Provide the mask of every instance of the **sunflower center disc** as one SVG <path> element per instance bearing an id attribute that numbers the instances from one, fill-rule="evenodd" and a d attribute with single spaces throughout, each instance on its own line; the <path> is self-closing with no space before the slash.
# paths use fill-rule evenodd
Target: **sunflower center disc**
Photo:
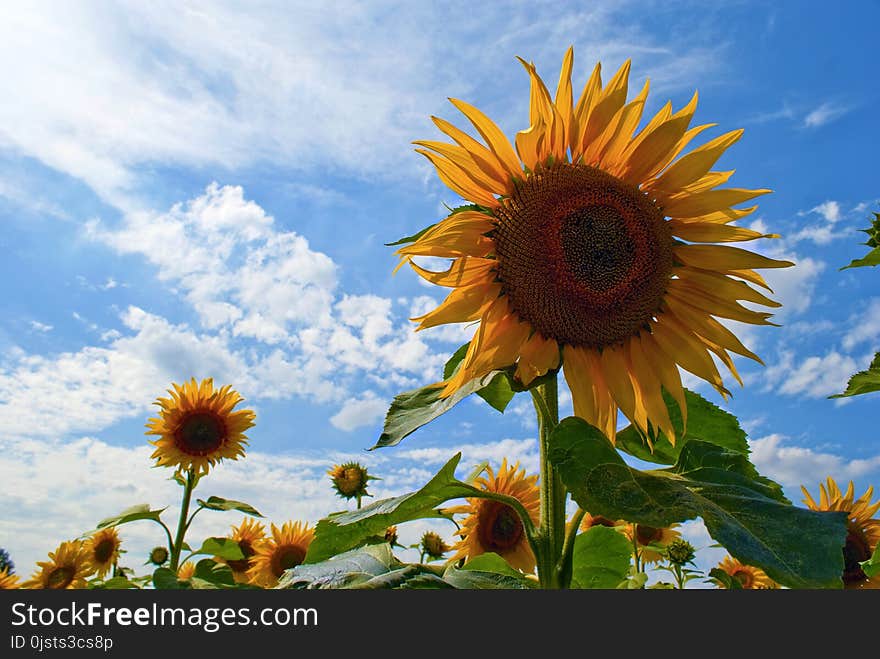
<path id="1" fill-rule="evenodd" d="M 107 563 L 112 556 L 115 546 L 114 540 L 108 539 L 104 539 L 95 546 L 94 551 L 94 558 L 99 563 Z"/>
<path id="2" fill-rule="evenodd" d="M 636 526 L 636 534 L 637 540 L 640 545 L 647 546 L 654 542 L 659 541 L 662 537 L 662 529 L 660 529 L 644 525 L 638 524 Z"/>
<path id="3" fill-rule="evenodd" d="M 595 348 L 615 344 L 638 332 L 659 311 L 673 267 L 673 240 L 660 209 L 640 190 L 601 170 L 587 166 L 562 163 L 541 171 L 523 182 L 495 213 L 498 221 L 494 235 L 500 280 L 514 310 L 546 337 L 565 344 Z"/>
<path id="4" fill-rule="evenodd" d="M 492 502 L 487 505 L 487 513 L 479 526 L 481 533 L 481 544 L 490 551 L 506 550 L 517 545 L 523 535 L 523 528 L 522 523 L 517 514 L 511 507 L 499 502 Z"/>
<path id="5" fill-rule="evenodd" d="M 273 567 L 275 576 L 280 578 L 286 570 L 301 564 L 305 557 L 306 552 L 298 546 L 288 546 L 280 549 L 276 554 Z"/>
<path id="6" fill-rule="evenodd" d="M 225 427 L 222 421 L 213 414 L 201 412 L 191 414 L 183 421 L 175 433 L 176 445 L 182 451 L 190 455 L 204 456 L 211 453 L 220 447 L 225 439 Z"/>
<path id="7" fill-rule="evenodd" d="M 75 573 L 74 567 L 66 566 L 61 566 L 52 570 L 47 579 L 47 585 L 49 589 L 66 589 L 73 580 Z"/>

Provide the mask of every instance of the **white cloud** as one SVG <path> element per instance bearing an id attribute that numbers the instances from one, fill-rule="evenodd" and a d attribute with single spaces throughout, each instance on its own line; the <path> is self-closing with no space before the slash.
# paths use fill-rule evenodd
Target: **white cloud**
<path id="1" fill-rule="evenodd" d="M 804 485 L 815 497 L 819 482 L 824 482 L 829 475 L 845 488 L 846 482 L 872 476 L 876 479 L 877 474 L 880 469 L 880 454 L 863 459 L 849 459 L 841 456 L 804 447 L 787 445 L 789 438 L 779 434 L 772 434 L 750 441 L 751 458 L 761 473 L 787 487 L 795 490 L 793 496 L 799 496 L 799 486 Z"/>
<path id="2" fill-rule="evenodd" d="M 47 333 L 53 329 L 53 325 L 43 323 L 35 320 L 30 320 L 29 323 L 32 329 L 38 332 Z"/>
<path id="3" fill-rule="evenodd" d="M 762 274 L 774 293 L 771 297 L 783 304 L 781 308 L 773 310 L 775 322 L 781 322 L 792 316 L 805 313 L 812 303 L 815 289 L 819 276 L 825 269 L 826 263 L 810 257 L 802 257 L 790 252 L 773 254 L 773 258 L 786 259 L 795 262 L 795 266 L 762 271 Z"/>
<path id="4" fill-rule="evenodd" d="M 330 418 L 331 425 L 345 431 L 351 431 L 363 427 L 377 424 L 384 416 L 388 408 L 390 401 L 381 399 L 372 391 L 367 391 L 358 398 L 347 400 L 339 411 Z"/>
<path id="5" fill-rule="evenodd" d="M 833 121 L 849 111 L 850 108 L 831 102 L 825 102 L 808 113 L 804 119 L 804 127 L 809 128 L 817 128 Z"/>
<path id="6" fill-rule="evenodd" d="M 851 357 L 833 350 L 823 356 L 811 356 L 796 363 L 794 355 L 791 351 L 782 351 L 778 362 L 768 365 L 765 371 L 766 384 L 765 391 L 774 388 L 781 394 L 794 395 L 803 395 L 809 398 L 822 398 L 843 391 L 850 376 L 858 370 L 858 363 Z"/>
<path id="7" fill-rule="evenodd" d="M 880 334 L 880 298 L 871 298 L 868 302 L 867 307 L 863 312 L 851 319 L 851 327 L 842 340 L 842 344 L 845 349 L 849 351 L 862 343 L 875 340 Z"/>

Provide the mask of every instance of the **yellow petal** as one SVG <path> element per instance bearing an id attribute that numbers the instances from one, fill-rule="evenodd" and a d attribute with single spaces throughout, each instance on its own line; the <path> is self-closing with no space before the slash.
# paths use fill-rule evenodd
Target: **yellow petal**
<path id="1" fill-rule="evenodd" d="M 768 320 L 773 315 L 765 312 L 756 312 L 746 308 L 734 301 L 709 294 L 698 287 L 678 280 L 671 281 L 667 290 L 667 296 L 674 296 L 712 315 L 757 325 L 776 325 Z"/>
<path id="2" fill-rule="evenodd" d="M 430 160 L 435 167 L 439 177 L 445 185 L 466 199 L 490 208 L 495 208 L 499 206 L 499 202 L 489 191 L 484 189 L 469 176 L 467 172 L 449 160 L 431 152 L 421 149 L 415 149 L 416 152 L 421 154 Z"/>
<path id="3" fill-rule="evenodd" d="M 672 396 L 679 406 L 685 428 L 687 421 L 687 405 L 679 371 L 673 356 L 666 354 L 650 333 L 640 333 L 638 339 L 643 353 L 658 375 L 662 387 Z"/>
<path id="4" fill-rule="evenodd" d="M 746 228 L 708 222 L 682 222 L 674 219 L 669 221 L 668 225 L 673 235 L 687 241 L 708 243 L 749 241 L 761 238 L 779 238 L 779 234 L 765 234 Z"/>
<path id="5" fill-rule="evenodd" d="M 500 291 L 500 285 L 482 283 L 454 289 L 438 307 L 422 316 L 409 319 L 420 323 L 416 330 L 418 331 L 443 324 L 466 322 L 477 320 L 483 315 L 488 305 L 498 298 Z"/>
<path id="6" fill-rule="evenodd" d="M 668 198 L 663 205 L 663 210 L 666 215 L 673 218 L 684 217 L 693 217 L 719 211 L 770 192 L 767 188 L 754 190 L 748 189 L 729 188 L 731 189 L 709 190 L 694 194 L 675 195 Z"/>
<path id="7" fill-rule="evenodd" d="M 573 66 L 573 48 L 569 47 L 563 60 L 556 92 L 555 105 L 562 122 L 563 154 L 570 142 L 573 107 L 573 94 L 571 78 L 571 74 Z"/>
<path id="8" fill-rule="evenodd" d="M 522 178 L 522 169 L 514 151 L 507 138 L 497 125 L 478 109 L 463 101 L 455 99 L 448 100 L 467 117 L 485 140 L 489 148 L 505 167 L 510 175 L 515 178 Z"/>
<path id="9" fill-rule="evenodd" d="M 531 171 L 535 171 L 536 167 L 543 159 L 543 154 L 548 150 L 544 145 L 547 138 L 546 134 L 547 132 L 546 125 L 540 117 L 527 130 L 519 131 L 515 138 L 516 149 L 519 157 L 525 166 Z"/>
<path id="10" fill-rule="evenodd" d="M 477 164 L 469 152 L 462 147 L 434 141 L 419 140 L 412 143 L 435 151 L 449 160 L 463 171 L 482 189 L 502 196 L 507 190 L 506 183 L 498 181 L 486 174 Z"/>
<path id="11" fill-rule="evenodd" d="M 510 181 L 510 176 L 494 153 L 469 135 L 443 119 L 433 116 L 431 118 L 437 127 L 463 148 L 467 150 L 473 159 L 486 175 L 499 183 L 504 184 L 509 191 Z"/>
<path id="12" fill-rule="evenodd" d="M 706 381 L 725 397 L 729 396 L 729 391 L 724 388 L 722 379 L 704 344 L 697 339 L 688 329 L 682 326 L 667 314 L 663 314 L 652 326 L 652 334 L 661 348 L 673 359 L 686 370 Z"/>
<path id="13" fill-rule="evenodd" d="M 627 165 L 623 172 L 622 177 L 626 180 L 636 184 L 640 183 L 654 175 L 668 158 L 685 133 L 696 109 L 697 94 L 696 92 L 688 105 L 654 130 L 635 148 L 628 158 Z"/>
<path id="14" fill-rule="evenodd" d="M 679 224 L 690 223 L 699 223 L 726 224 L 742 218 L 754 212 L 758 206 L 757 205 L 742 209 L 735 209 L 729 208 L 699 216 L 684 218 L 675 218 L 675 222 Z"/>
<path id="15" fill-rule="evenodd" d="M 635 403 L 635 396 L 629 374 L 629 370 L 625 359 L 620 349 L 607 347 L 602 350 L 599 361 L 602 371 L 603 378 L 617 406 L 630 421 L 636 422 Z"/>
<path id="16" fill-rule="evenodd" d="M 550 370 L 558 367 L 560 355 L 559 346 L 555 340 L 545 338 L 536 330 L 521 348 L 515 376 L 524 386 L 528 386 L 535 378 L 543 375 Z"/>
<path id="17" fill-rule="evenodd" d="M 637 396 L 645 410 L 649 421 L 655 428 L 659 428 L 674 446 L 676 437 L 661 390 L 661 382 L 654 367 L 644 352 L 641 341 L 637 338 L 633 338 L 628 344 L 629 358 L 633 383 L 638 391 Z"/>
<path id="18" fill-rule="evenodd" d="M 735 172 L 735 170 L 729 170 L 727 171 L 714 171 L 710 172 L 691 184 L 680 189 L 680 193 L 685 194 L 695 194 L 715 188 L 728 182 L 728 181 Z"/>
<path id="19" fill-rule="evenodd" d="M 608 124 L 625 102 L 627 94 L 628 77 L 632 61 L 627 60 L 600 94 L 588 118 L 587 124 L 583 129 L 583 140 L 578 152 L 583 153 L 604 131 Z"/>
<path id="20" fill-rule="evenodd" d="M 674 314 L 686 325 L 690 327 L 699 335 L 728 350 L 750 358 L 763 365 L 763 361 L 754 353 L 746 348 L 730 330 L 706 312 L 688 304 L 684 301 L 671 296 L 667 296 L 666 303 Z"/>
<path id="21" fill-rule="evenodd" d="M 743 129 L 739 129 L 724 134 L 712 140 L 683 156 L 669 167 L 649 186 L 653 189 L 665 190 L 673 193 L 697 180 L 709 171 L 724 151 L 740 139 L 743 133 Z"/>
<path id="22" fill-rule="evenodd" d="M 660 172 L 682 152 L 685 148 L 694 138 L 705 130 L 717 126 L 714 122 L 693 127 L 687 130 L 681 139 L 665 158 L 657 165 L 656 172 Z"/>
<path id="23" fill-rule="evenodd" d="M 613 173 L 621 154 L 630 141 L 633 133 L 640 120 L 649 89 L 649 84 L 647 80 L 641 92 L 633 101 L 623 106 L 611 120 L 605 130 L 592 144 L 588 146 L 584 154 L 584 163 L 589 164 L 595 163 L 607 171 Z"/>
<path id="24" fill-rule="evenodd" d="M 467 211 L 455 214 L 438 223 L 416 241 L 401 247 L 394 253 L 406 260 L 413 256 L 435 256 L 453 258 L 464 256 L 484 257 L 494 249 L 494 241 L 485 234 L 493 230 L 494 226 L 490 217 L 481 213 Z"/>
<path id="25" fill-rule="evenodd" d="M 601 64 L 597 63 L 583 89 L 578 102 L 573 112 L 570 133 L 570 146 L 572 154 L 572 162 L 577 162 L 583 152 L 585 132 L 591 112 L 600 95 L 602 86 L 601 79 Z"/>
<path id="26" fill-rule="evenodd" d="M 435 272 L 422 268 L 410 260 L 410 266 L 424 279 L 436 285 L 451 287 L 460 287 L 470 285 L 482 281 L 492 281 L 496 278 L 492 271 L 497 267 L 498 263 L 495 259 L 485 259 L 473 257 L 462 257 L 455 260 L 447 271 Z"/>
<path id="27" fill-rule="evenodd" d="M 780 303 L 768 298 L 745 283 L 731 278 L 722 273 L 695 269 L 685 267 L 676 271 L 682 281 L 697 286 L 708 295 L 735 300 L 744 300 L 775 308 L 782 307 Z"/>
<path id="28" fill-rule="evenodd" d="M 595 351 L 588 348 L 565 346 L 563 350 L 563 372 L 572 394 L 575 415 L 582 418 L 605 434 L 613 443 L 616 437 L 616 427 L 617 409 L 603 380 Z"/>
<path id="29" fill-rule="evenodd" d="M 733 270 L 741 270 L 757 268 L 777 268 L 794 266 L 793 262 L 771 259 L 743 249 L 724 245 L 676 245 L 674 252 L 677 259 L 686 265 L 706 270 L 722 271 Z"/>

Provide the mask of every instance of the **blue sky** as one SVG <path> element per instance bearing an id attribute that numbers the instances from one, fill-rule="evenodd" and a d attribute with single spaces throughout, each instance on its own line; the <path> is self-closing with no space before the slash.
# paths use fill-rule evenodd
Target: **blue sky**
<path id="1" fill-rule="evenodd" d="M 597 59 L 608 75 L 632 57 L 631 88 L 651 78 L 647 117 L 670 99 L 679 108 L 699 89 L 696 123 L 717 122 L 705 139 L 742 126 L 746 135 L 722 158 L 735 186 L 773 189 L 748 220 L 784 236 L 764 250 L 798 264 L 768 277 L 781 303 L 780 328 L 737 328 L 767 366 L 738 361 L 747 383 L 725 404 L 748 429 L 756 464 L 800 502 L 800 483 L 814 491 L 825 476 L 855 481 L 859 492 L 880 481 L 880 445 L 872 427 L 877 398 L 868 395 L 843 404 L 825 398 L 843 388 L 849 375 L 866 366 L 880 343 L 880 298 L 872 269 L 837 270 L 866 251 L 859 232 L 878 208 L 875 27 L 880 16 L 877 2 L 850 2 L 833 12 L 816 2 L 676 2 L 502 3 L 366 3 L 331 7 L 268 2 L 246 9 L 231 3 L 36 3 L 4 8 L 0 29 L 0 210 L 3 293 L 0 304 L 0 475 L 4 499 L 0 538 L 24 575 L 61 541 L 91 528 L 98 520 L 134 503 L 175 504 L 177 493 L 166 472 L 152 469 L 143 426 L 169 383 L 210 376 L 236 387 L 258 415 L 247 460 L 222 465 L 198 491 L 252 502 L 273 521 L 317 519 L 344 504 L 333 496 L 324 472 L 336 460 L 359 458 L 384 479 L 372 488 L 379 497 L 416 489 L 458 449 L 467 463 L 508 457 L 537 468 L 533 415 L 528 398 L 520 395 L 502 417 L 479 400 L 467 401 L 396 448 L 365 454 L 380 432 L 382 416 L 395 393 L 437 380 L 444 361 L 471 333 L 464 327 L 414 333 L 409 319 L 443 299 L 410 272 L 390 273 L 396 262 L 386 243 L 436 221 L 458 201 L 411 146 L 412 139 L 438 139 L 430 114 L 464 124 L 446 97 L 463 98 L 484 110 L 510 135 L 526 127 L 528 78 L 514 56 L 530 59 L 553 86 L 567 45 L 575 46 L 575 87 L 582 85 Z M 161 537 L 149 526 L 125 528 L 131 564 Z M 224 533 L 239 517 L 202 515 L 193 533 Z M 403 540 L 413 543 L 430 524 L 415 523 L 403 530 Z M 688 529 L 697 545 L 710 542 L 698 523 Z M 721 404 L 711 389 L 689 381 L 700 393 Z"/>

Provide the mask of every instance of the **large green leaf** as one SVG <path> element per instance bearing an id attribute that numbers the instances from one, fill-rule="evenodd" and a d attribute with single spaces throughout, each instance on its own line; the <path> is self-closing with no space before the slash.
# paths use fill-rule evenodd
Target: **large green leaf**
<path id="1" fill-rule="evenodd" d="M 103 519 L 98 524 L 96 528 L 100 529 L 108 527 L 121 525 L 129 522 L 146 519 L 150 520 L 159 521 L 161 514 L 166 508 L 152 510 L 148 504 L 139 504 L 126 509 L 117 515 Z"/>
<path id="2" fill-rule="evenodd" d="M 570 417 L 559 424 L 552 434 L 549 456 L 574 500 L 587 511 L 613 519 L 622 519 L 659 528 L 698 517 L 703 519 L 711 536 L 742 562 L 762 568 L 775 580 L 790 587 L 832 588 L 841 586 L 847 514 L 837 512 L 818 512 L 796 507 L 782 501 L 778 486 L 759 476 L 742 454 L 697 440 L 688 442 L 675 466 L 668 469 L 642 472 L 628 466 L 602 433 L 579 418 Z"/>
<path id="3" fill-rule="evenodd" d="M 227 560 L 242 560 L 244 557 L 238 542 L 230 538 L 222 537 L 210 537 L 205 540 L 200 548 L 193 552 L 193 555 L 206 555 L 215 556 Z"/>
<path id="4" fill-rule="evenodd" d="M 626 578 L 630 569 L 632 554 L 632 546 L 629 540 L 621 533 L 611 528 L 600 526 L 594 526 L 587 531 L 578 535 L 575 540 L 572 563 L 572 588 L 595 589 L 616 589 Z"/>
<path id="5" fill-rule="evenodd" d="M 435 507 L 451 499 L 465 497 L 481 493 L 475 488 L 455 479 L 455 470 L 462 456 L 459 452 L 420 490 L 401 496 L 380 500 L 358 510 L 334 514 L 318 522 L 313 540 L 309 547 L 305 563 L 316 563 L 356 547 L 372 536 L 384 534 L 386 527 L 417 519 L 444 517 Z"/>
<path id="6" fill-rule="evenodd" d="M 309 589 L 350 587 L 358 583 L 364 583 L 374 577 L 388 573 L 395 561 L 388 543 L 376 545 L 370 545 L 357 550 L 344 552 L 320 562 L 300 565 L 286 571 L 279 581 L 278 588 Z"/>
<path id="7" fill-rule="evenodd" d="M 449 566 L 443 575 L 443 580 L 457 589 L 529 589 L 530 587 L 522 576 L 512 576 L 495 572 L 469 569 L 458 569 L 453 566 Z"/>
<path id="8" fill-rule="evenodd" d="M 829 396 L 829 398 L 838 398 L 851 396 L 880 391 L 880 351 L 875 355 L 868 369 L 857 373 L 852 376 L 849 381 L 846 390 L 842 393 Z"/>
<path id="9" fill-rule="evenodd" d="M 693 438 L 721 446 L 731 451 L 748 454 L 749 450 L 745 432 L 740 426 L 736 417 L 718 407 L 698 394 L 689 390 L 685 390 L 687 409 L 687 429 L 683 427 L 682 415 L 678 405 L 672 397 L 664 390 L 663 394 L 671 421 L 676 432 L 676 441 L 675 446 L 661 433 L 651 438 L 653 442 L 653 452 L 645 438 L 635 426 L 630 425 L 617 434 L 616 446 L 621 450 L 645 461 L 670 465 L 675 463 L 685 443 Z"/>
<path id="10" fill-rule="evenodd" d="M 875 266 L 880 265 L 880 247 L 875 247 L 862 258 L 852 260 L 849 264 L 840 268 L 841 270 L 858 267 Z"/>
<path id="11" fill-rule="evenodd" d="M 197 499 L 197 503 L 205 509 L 221 511 L 225 511 L 236 510 L 255 517 L 264 517 L 254 507 L 246 503 L 215 496 L 211 496 L 206 500 Z"/>

